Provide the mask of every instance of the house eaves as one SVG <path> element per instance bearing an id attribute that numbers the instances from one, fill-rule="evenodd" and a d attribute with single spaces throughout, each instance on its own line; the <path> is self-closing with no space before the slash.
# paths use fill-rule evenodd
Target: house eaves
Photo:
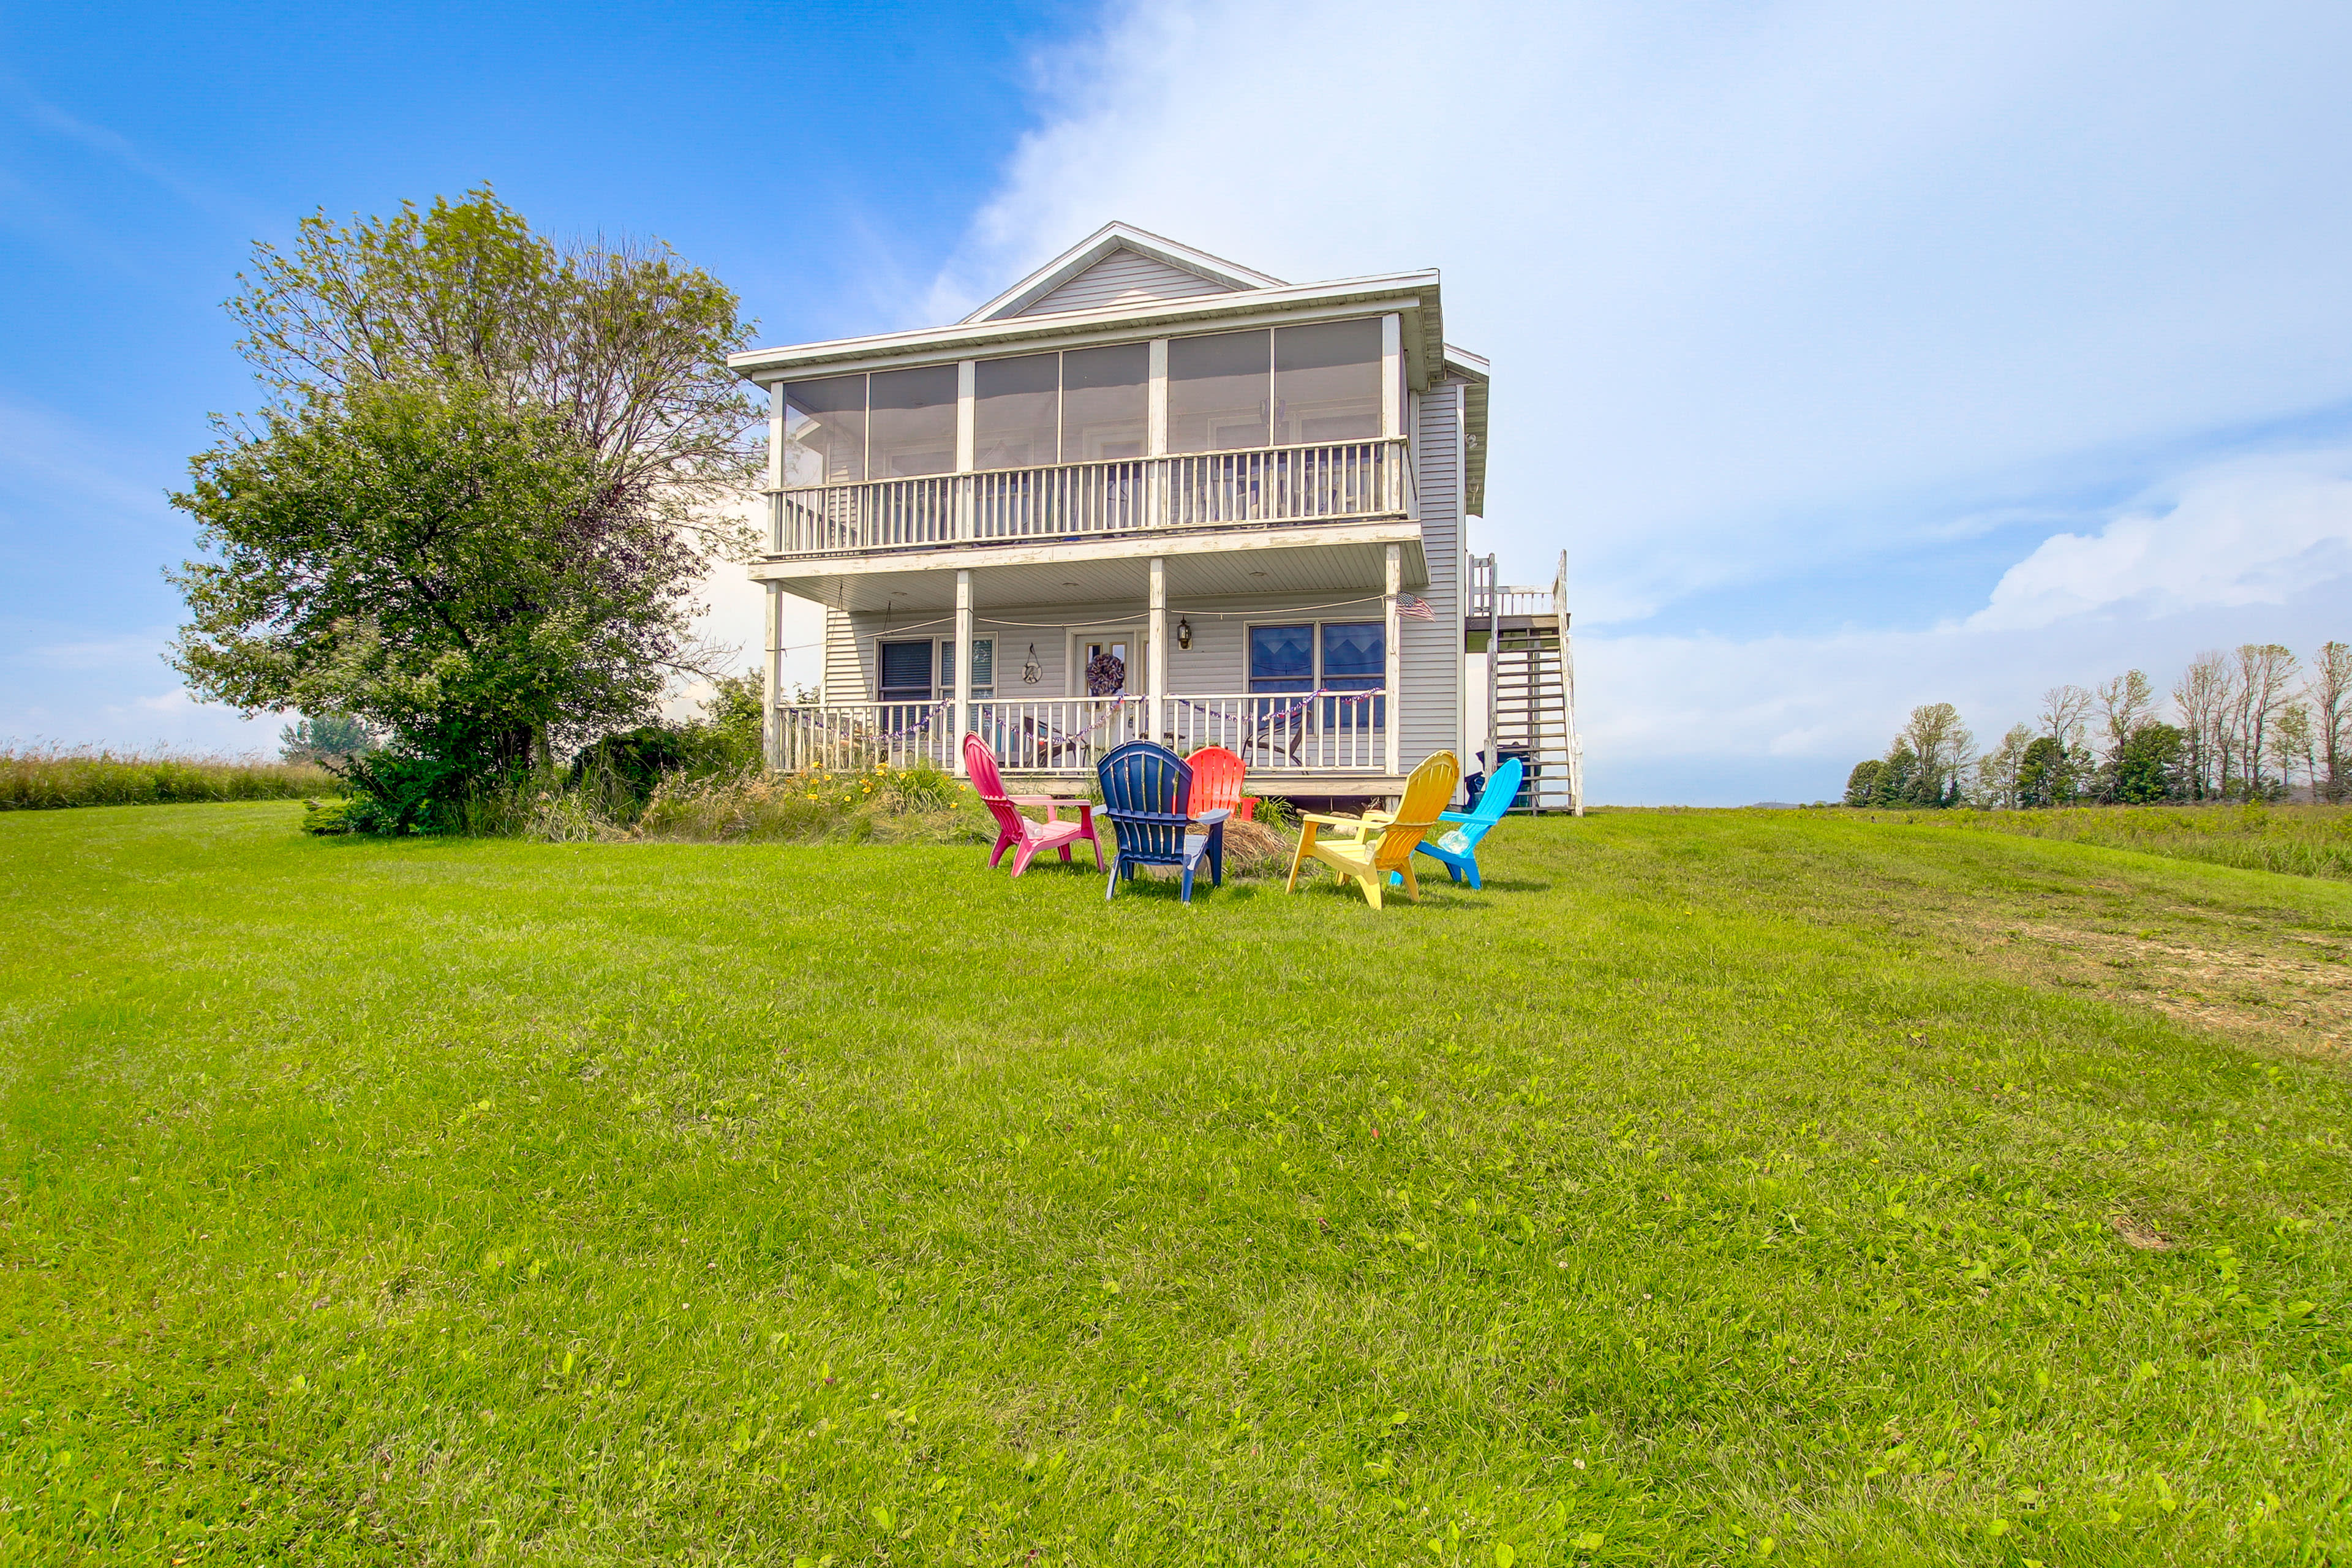
<path id="1" fill-rule="evenodd" d="M 832 374 L 932 363 L 1010 352 L 1026 346 L 1082 347 L 1086 342 L 1130 340 L 1194 324 L 1309 320 L 1388 309 L 1406 317 L 1404 342 L 1409 380 L 1418 389 L 1433 384 L 1445 358 L 1438 273 L 1427 270 L 1278 288 L 1263 288 L 1098 310 L 969 321 L 949 326 L 739 353 L 729 357 L 730 369 L 760 384 L 810 374 Z"/>
<path id="2" fill-rule="evenodd" d="M 1464 381 L 1464 412 L 1465 511 L 1471 515 L 1484 517 L 1484 489 L 1486 472 L 1490 363 L 1486 358 L 1448 343 L 1443 350 L 1443 370 L 1447 376 Z"/>

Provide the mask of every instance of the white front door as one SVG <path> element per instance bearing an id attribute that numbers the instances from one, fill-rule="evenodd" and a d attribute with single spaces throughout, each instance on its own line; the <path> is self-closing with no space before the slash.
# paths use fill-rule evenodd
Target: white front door
<path id="1" fill-rule="evenodd" d="M 1069 695 L 1075 697 L 1139 693 L 1145 689 L 1144 637 L 1132 626 L 1074 628 L 1070 634 Z"/>

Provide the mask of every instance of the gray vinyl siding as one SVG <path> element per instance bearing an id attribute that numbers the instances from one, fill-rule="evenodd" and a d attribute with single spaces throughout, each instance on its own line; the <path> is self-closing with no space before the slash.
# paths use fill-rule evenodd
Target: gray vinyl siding
<path id="1" fill-rule="evenodd" d="M 1122 247 L 1017 313 L 1022 317 L 1102 309 L 1114 306 L 1230 292 L 1228 288 Z"/>
<path id="2" fill-rule="evenodd" d="M 824 701 L 842 702 L 863 700 L 870 696 L 871 688 L 854 637 L 851 615 L 828 605 L 824 616 L 825 636 L 821 695 Z"/>
<path id="3" fill-rule="evenodd" d="M 1447 381 L 1417 398 L 1416 481 L 1428 586 L 1414 592 L 1431 605 L 1436 616 L 1433 621 L 1400 620 L 1402 685 L 1407 695 L 1400 739 L 1402 765 L 1408 770 L 1433 752 L 1460 747 L 1459 681 L 1462 641 L 1460 566 L 1462 536 L 1462 385 Z M 1476 763 L 1465 756 L 1465 772 Z"/>

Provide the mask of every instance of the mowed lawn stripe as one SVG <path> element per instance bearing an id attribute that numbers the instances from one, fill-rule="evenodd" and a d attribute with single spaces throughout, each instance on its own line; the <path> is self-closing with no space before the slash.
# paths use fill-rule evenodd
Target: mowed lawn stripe
<path id="1" fill-rule="evenodd" d="M 1177 902 L 1165 883 L 1102 901 L 1099 878 L 1045 862 L 1013 882 L 972 849 L 306 841 L 275 802 L 0 818 L 0 1553 L 12 1561 L 634 1562 L 1534 1563 L 2284 1561 L 2344 1548 L 2347 1417 L 2346 1070 L 2340 1061 L 2191 1033 L 2151 1012 L 1997 974 L 1906 915 L 1923 909 L 1996 922 L 2049 889 L 2344 936 L 2352 888 L 2060 844 L 1854 823 L 1826 814 L 1625 814 L 1504 824 L 1483 894 L 1433 882 L 1419 907 L 1249 882 Z"/>

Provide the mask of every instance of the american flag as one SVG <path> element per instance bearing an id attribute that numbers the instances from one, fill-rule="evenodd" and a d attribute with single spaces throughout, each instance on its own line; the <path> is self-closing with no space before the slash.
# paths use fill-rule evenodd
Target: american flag
<path id="1" fill-rule="evenodd" d="M 1395 598 L 1396 606 L 1400 616 L 1423 620 L 1434 620 L 1434 610 L 1428 602 L 1410 594 L 1398 594 Z"/>

